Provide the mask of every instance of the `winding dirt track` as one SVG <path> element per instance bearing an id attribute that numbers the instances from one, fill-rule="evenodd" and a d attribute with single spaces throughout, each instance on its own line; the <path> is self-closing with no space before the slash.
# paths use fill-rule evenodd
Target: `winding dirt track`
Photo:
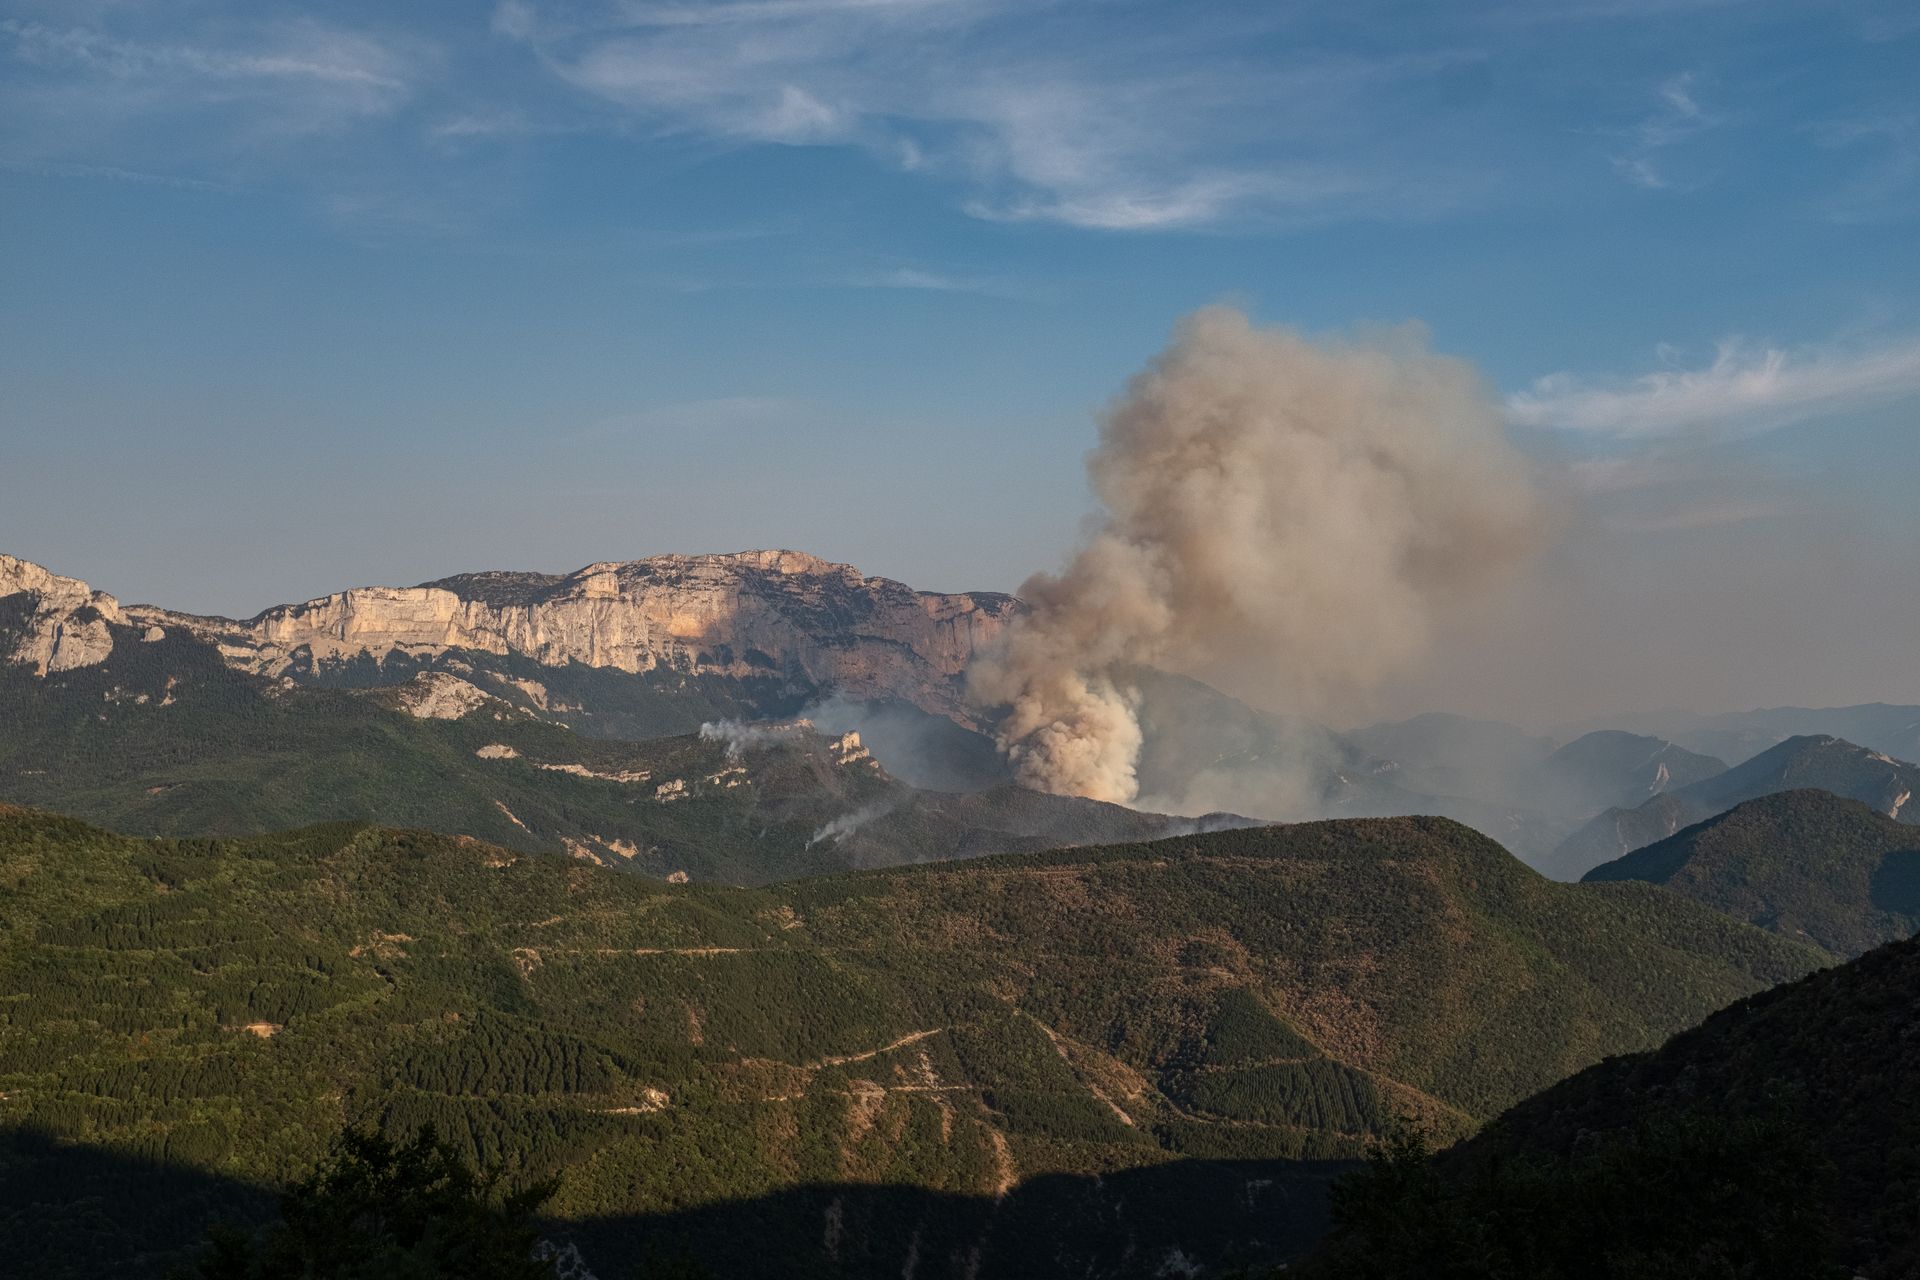
<path id="1" fill-rule="evenodd" d="M 885 1046 L 851 1055 L 829 1057 L 808 1065 L 808 1069 L 835 1067 L 868 1060 L 939 1034 L 949 1028 L 936 1028 L 911 1033 Z"/>

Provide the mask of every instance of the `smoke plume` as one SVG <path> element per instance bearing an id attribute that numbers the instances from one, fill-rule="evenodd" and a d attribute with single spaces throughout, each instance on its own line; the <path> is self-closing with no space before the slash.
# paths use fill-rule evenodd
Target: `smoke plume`
<path id="1" fill-rule="evenodd" d="M 704 722 L 699 726 L 698 735 L 701 740 L 725 742 L 728 760 L 738 760 L 746 751 L 775 745 L 791 739 L 807 727 L 805 722 L 751 724 L 731 719 L 723 719 L 718 721 Z"/>
<path id="2" fill-rule="evenodd" d="M 1542 508 L 1524 460 L 1506 439 L 1499 403 L 1468 364 L 1429 352 L 1420 331 L 1400 329 L 1371 342 L 1316 342 L 1284 330 L 1258 330 L 1237 310 L 1215 306 L 1183 319 L 1170 344 L 1107 411 L 1087 470 L 1102 511 L 1064 572 L 1032 576 L 1020 591 L 1031 608 L 969 672 L 970 693 L 980 704 L 1007 708 L 997 739 L 1020 781 L 1037 789 L 1124 803 L 1135 799 L 1142 732 L 1129 672 L 1145 665 L 1200 674 L 1290 710 L 1326 712 L 1408 666 L 1425 651 L 1435 616 L 1507 577 L 1542 541 Z"/>
<path id="3" fill-rule="evenodd" d="M 837 844 L 871 822 L 889 813 L 893 806 L 891 802 L 877 801 L 835 818 L 818 828 L 807 841 L 806 848 L 810 849 L 824 840 L 830 840 Z"/>

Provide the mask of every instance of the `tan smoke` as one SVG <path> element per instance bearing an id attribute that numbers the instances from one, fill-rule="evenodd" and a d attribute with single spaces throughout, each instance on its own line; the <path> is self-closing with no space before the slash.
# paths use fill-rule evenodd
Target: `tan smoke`
<path id="1" fill-rule="evenodd" d="M 1424 652 L 1435 617 L 1501 580 L 1540 544 L 1544 521 L 1527 464 L 1506 438 L 1499 403 L 1468 364 L 1430 353 L 1419 330 L 1397 330 L 1369 342 L 1317 342 L 1285 330 L 1257 329 L 1237 310 L 1214 306 L 1183 319 L 1172 341 L 1106 413 L 1087 470 L 1101 509 L 1096 526 L 1061 575 L 1036 574 L 1021 589 L 1031 608 L 970 672 L 971 694 L 982 704 L 1008 707 L 998 738 L 1020 781 L 1037 789 L 1125 803 L 1134 799 L 1142 734 L 1126 672 L 1142 664 L 1207 676 L 1271 705 L 1325 713 L 1409 665 Z"/>

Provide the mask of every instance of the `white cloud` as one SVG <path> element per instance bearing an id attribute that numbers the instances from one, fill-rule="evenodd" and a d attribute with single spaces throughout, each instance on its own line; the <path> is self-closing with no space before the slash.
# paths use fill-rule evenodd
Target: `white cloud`
<path id="1" fill-rule="evenodd" d="M 1550 375 L 1508 398 L 1509 415 L 1519 424 L 1625 438 L 1662 437 L 1704 427 L 1744 433 L 1770 429 L 1822 415 L 1870 406 L 1920 393 L 1920 338 L 1863 350 L 1789 352 L 1776 348 L 1755 348 L 1737 340 L 1724 342 L 1710 366 L 1692 370 L 1660 370 L 1622 381 L 1594 384 L 1567 372 Z"/>
<path id="2" fill-rule="evenodd" d="M 562 81 L 621 110 L 642 128 L 733 142 L 855 146 L 903 172 L 915 172 L 963 188 L 962 207 L 975 217 L 1125 231 L 1204 226 L 1242 217 L 1369 211 L 1419 212 L 1419 183 L 1438 180 L 1399 127 L 1386 130 L 1388 101 L 1461 55 L 1443 52 L 1370 58 L 1300 53 L 1277 65 L 1246 60 L 1220 21 L 1194 21 L 1144 34 L 1126 28 L 1127 15 L 1058 29 L 1070 12 L 1062 5 L 1001 0 L 751 0 L 709 5 L 626 4 L 611 21 L 600 11 L 511 0 L 496 13 L 495 30 L 518 35 Z M 1443 181 L 1458 186 L 1457 165 Z"/>
<path id="3" fill-rule="evenodd" d="M 499 111 L 495 112 L 471 112 L 451 116 L 427 127 L 426 133 L 429 138 L 437 140 L 458 140 L 525 136 L 533 130 L 525 115 L 517 111 Z"/>
<path id="4" fill-rule="evenodd" d="M 685 4 L 628 3 L 623 9 L 633 23 L 663 26 L 716 26 L 777 19 L 785 20 L 836 15 L 899 16 L 934 10 L 984 7 L 980 0 L 730 0 L 721 3 Z M 520 0 L 503 0 L 503 4 L 518 4 Z"/>
<path id="5" fill-rule="evenodd" d="M 490 25 L 493 33 L 510 38 L 522 40 L 531 38 L 537 30 L 537 18 L 532 5 L 524 0 L 500 0 L 493 13 Z"/>

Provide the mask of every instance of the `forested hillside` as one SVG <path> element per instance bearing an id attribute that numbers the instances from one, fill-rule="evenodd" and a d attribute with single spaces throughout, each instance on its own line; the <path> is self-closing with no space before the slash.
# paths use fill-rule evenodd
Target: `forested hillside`
<path id="1" fill-rule="evenodd" d="M 600 1275 L 625 1275 L 649 1247 L 685 1244 L 723 1275 L 896 1275 L 910 1256 L 926 1275 L 1113 1274 L 1119 1258 L 1214 1257 L 1233 1239 L 1271 1258 L 1310 1243 L 1324 1222 L 1315 1185 L 1403 1114 L 1458 1135 L 1525 1094 L 1607 1054 L 1648 1046 L 1731 999 L 1817 967 L 1824 957 L 1645 885 L 1557 885 L 1532 874 L 1483 837 L 1442 819 L 1335 822 L 832 877 L 762 890 L 663 885 L 577 860 L 512 852 L 471 839 L 343 826 L 221 841 L 127 839 L 42 813 L 0 815 L 0 1112 L 10 1129 L 4 1250 L 44 1274 L 153 1274 L 218 1211 L 260 1212 L 258 1187 L 304 1173 L 343 1122 L 377 1118 L 402 1131 L 430 1120 L 473 1156 L 527 1176 L 561 1174 L 552 1237 L 577 1244 Z"/>
<path id="2" fill-rule="evenodd" d="M 1920 925 L 1920 828 L 1897 822 L 1861 803 L 1818 790 L 1795 790 L 1753 800 L 1587 873 L 1588 882 L 1637 880 L 1662 885 L 1697 902 L 1787 936 L 1810 942 L 1839 955 L 1855 956 L 1884 943 L 1910 937 Z"/>
<path id="3" fill-rule="evenodd" d="M 1308 1275 L 1375 1280 L 1464 1273 L 1496 1280 L 1555 1280 L 1633 1275 L 1651 1277 L 1740 1276 L 1763 1280 L 1898 1280 L 1920 1272 L 1920 1117 L 1912 1102 L 1920 1082 L 1914 1039 L 1920 1028 L 1920 943 L 1909 939 L 1729 1007 L 1653 1052 L 1610 1059 L 1514 1107 L 1477 1136 L 1432 1164 L 1398 1152 L 1344 1188 L 1343 1229 Z"/>
<path id="4" fill-rule="evenodd" d="M 698 882 L 757 883 L 850 868 L 1083 843 L 1149 838 L 1193 825 L 1073 797 L 1049 796 L 1005 786 L 970 794 L 925 793 L 886 776 L 859 744 L 797 731 L 755 730 L 624 742 L 588 736 L 442 673 L 395 690 L 287 688 L 228 668 L 214 648 L 177 632 L 147 643 L 131 628 L 112 628 L 122 639 L 102 663 L 39 676 L 26 666 L 0 664 L 0 800 L 72 813 L 125 831 L 171 835 L 238 835 L 339 819 L 431 828 L 532 851 L 564 853 L 665 878 L 679 873 Z"/>

